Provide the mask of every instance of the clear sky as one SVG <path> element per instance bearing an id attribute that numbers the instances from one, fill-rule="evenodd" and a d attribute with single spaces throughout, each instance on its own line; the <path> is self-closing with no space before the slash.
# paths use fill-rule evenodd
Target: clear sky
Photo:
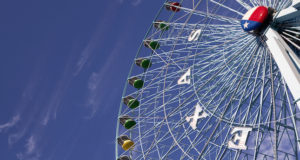
<path id="1" fill-rule="evenodd" d="M 0 75 L 0 160 L 109 160 L 114 159 L 114 147 L 117 116 L 123 88 L 131 65 L 137 50 L 150 24 L 164 1 L 128 0 L 50 0 L 46 1 L 36 0 L 11 0 L 0 2 Z"/>

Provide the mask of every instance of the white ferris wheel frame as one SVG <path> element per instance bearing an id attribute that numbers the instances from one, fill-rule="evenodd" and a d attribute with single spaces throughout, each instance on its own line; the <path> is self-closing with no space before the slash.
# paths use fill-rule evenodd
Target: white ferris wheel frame
<path id="1" fill-rule="evenodd" d="M 293 51 L 294 47 L 289 47 L 289 45 L 293 45 L 300 50 L 297 45 L 291 44 L 287 45 L 286 41 L 288 42 L 290 41 L 283 36 L 285 35 L 280 35 L 280 29 L 278 32 L 270 26 L 266 29 L 262 38 L 266 45 L 262 45 L 267 56 L 265 63 L 269 57 L 270 58 L 270 65 L 272 68 L 274 60 L 277 65 L 276 70 L 277 76 L 276 74 L 270 73 L 270 77 L 280 81 L 279 85 L 283 85 L 286 90 L 286 84 L 290 90 L 285 92 L 291 92 L 293 97 L 295 106 L 300 110 L 300 61 L 297 51 Z M 161 142 L 167 133 L 170 133 L 171 140 L 174 140 L 174 145 L 171 146 L 170 149 L 174 149 L 174 146 L 178 146 L 178 150 L 184 153 L 183 157 L 187 157 L 192 159 L 188 153 L 180 146 L 180 141 L 184 138 L 177 140 L 174 135 L 170 121 L 168 123 L 168 115 L 166 109 L 165 104 L 162 104 L 163 108 L 158 109 L 163 109 L 164 117 L 158 117 L 155 112 L 153 119 L 153 132 L 156 126 L 159 131 L 154 135 L 159 138 L 158 133 L 162 133 L 160 128 L 164 125 L 164 120 L 167 127 L 168 131 L 159 139 L 152 142 L 147 144 L 151 144 L 150 148 L 145 148 L 141 147 L 140 151 L 132 148 L 132 152 L 124 154 L 118 154 L 118 145 L 116 142 L 116 158 L 121 155 L 128 155 L 132 156 L 137 153 L 141 153 L 144 159 L 148 158 L 151 153 L 152 153 L 152 149 L 155 149 L 153 144 L 157 144 Z M 227 136 L 232 138 L 225 139 L 221 145 L 228 146 L 227 148 L 233 149 L 233 150 L 237 149 L 240 154 L 240 151 L 250 148 L 250 150 L 254 150 L 251 146 L 247 147 L 246 143 L 248 136 L 252 130 L 252 128 L 245 125 L 243 127 L 239 126 L 231 125 L 232 128 L 228 129 Z M 188 130 L 197 134 L 201 133 L 196 130 L 197 128 L 198 120 L 204 119 L 209 116 L 210 119 L 209 113 L 204 110 L 198 102 L 192 107 L 188 109 L 193 114 L 187 114 L 182 116 L 181 126 L 185 121 L 186 125 L 192 129 Z M 138 132 L 131 131 L 127 131 L 121 133 L 127 133 L 133 141 L 137 140 L 137 146 L 143 146 L 147 142 L 143 141 L 147 136 L 151 137 L 151 132 L 142 132 L 140 128 L 141 124 L 147 122 L 147 123 L 151 122 L 143 119 L 152 118 L 147 116 L 140 116 L 141 113 L 147 113 L 148 109 L 140 110 L 141 106 L 138 111 L 138 115 L 131 117 L 136 119 L 139 126 Z M 293 6 L 276 13 L 274 21 L 284 21 L 294 19 L 300 17 L 300 0 L 294 0 L 291 6 Z M 193 83 L 191 78 L 192 72 L 191 68 L 188 68 L 184 74 L 180 76 L 178 80 L 174 81 L 177 85 L 185 85 Z M 186 37 L 188 42 L 192 41 L 197 40 L 202 33 L 202 29 L 197 28 L 188 33 L 191 33 Z M 208 138 L 209 139 L 205 144 L 201 151 L 195 150 L 199 153 L 198 157 L 202 157 L 210 141 L 215 134 L 216 129 L 220 126 L 222 117 L 216 126 L 216 128 Z M 273 132 L 275 138 L 269 139 L 275 141 L 272 146 L 274 151 L 274 156 L 277 160 L 277 151 L 278 147 L 276 143 L 283 132 Z M 270 125 L 273 124 L 275 125 L 269 128 L 276 128 L 280 125 L 281 127 L 285 124 L 279 123 L 281 119 L 280 119 L 277 125 L 277 121 L 271 121 L 272 117 L 270 115 Z M 300 142 L 296 129 L 295 137 L 296 137 L 295 142 L 296 146 L 300 149 Z M 127 115 L 129 109 L 125 105 L 126 111 L 121 114 L 122 108 L 122 100 L 121 102 L 121 106 L 119 111 L 119 115 Z M 293 114 L 289 117 L 284 117 L 294 120 L 292 124 L 297 128 L 294 118 L 296 114 Z M 158 56 L 161 60 L 163 62 L 167 64 L 164 60 L 156 51 L 152 51 L 152 53 Z M 169 155 L 169 153 L 164 154 L 158 152 L 159 158 L 162 154 L 162 159 Z M 182 11 L 197 12 L 194 10 L 188 10 L 188 8 L 181 8 Z M 255 158 L 259 154 L 257 150 L 260 147 L 255 146 Z M 217 157 L 221 157 L 224 152 L 219 149 Z M 272 111 L 275 120 L 276 116 L 276 107 L 274 107 Z M 263 104 L 263 98 L 264 94 L 262 90 L 260 105 Z M 258 130 L 261 126 L 265 127 L 264 123 L 258 123 Z M 117 128 L 116 139 L 119 135 L 118 131 L 119 129 L 119 122 Z M 252 137 L 259 139 L 259 134 L 255 135 L 252 135 Z M 270 105 L 276 106 L 275 99 Z M 209 123 L 209 120 L 204 120 L 200 122 Z M 195 147 L 197 144 L 192 143 L 189 145 Z M 294 127 L 286 125 L 286 127 L 290 129 Z M 126 87 L 125 87 L 123 95 L 127 94 L 126 93 Z M 131 133 L 138 134 L 137 136 L 132 136 Z M 153 103 L 147 100 L 144 104 L 149 103 Z M 186 128 L 184 128 L 184 134 L 186 134 Z M 260 133 L 260 131 L 254 130 L 252 131 L 256 132 Z M 201 130 L 206 131 L 203 126 Z M 237 160 L 238 154 L 235 155 L 236 158 Z M 175 64 L 176 64 L 176 61 L 171 62 Z M 265 84 L 264 80 L 261 84 Z M 190 137 L 187 138 L 191 142 Z M 272 130 L 267 130 L 271 133 Z M 289 105 L 291 101 L 288 100 Z M 181 103 L 178 108 L 182 106 Z M 160 118 L 163 120 L 156 120 Z M 270 67 L 270 71 L 273 69 Z M 143 135 L 141 133 L 147 133 Z M 142 158 L 141 156 L 136 158 Z M 199 140 L 197 143 L 200 144 Z M 270 90 L 270 92 L 275 92 Z M 156 98 L 157 96 L 153 96 Z M 197 102 L 199 101 L 197 98 Z M 181 117 L 181 111 L 180 114 Z"/>
<path id="2" fill-rule="evenodd" d="M 269 28 L 266 32 L 266 34 L 265 34 L 267 38 L 266 43 L 282 75 L 292 94 L 299 109 L 300 109 L 300 60 L 294 52 L 287 44 L 283 39 L 278 33 L 278 32 L 271 28 Z M 293 0 L 293 2 L 292 6 L 288 8 L 283 10 L 279 13 L 275 19 L 277 21 L 282 21 L 299 17 L 300 13 L 300 0 Z"/>

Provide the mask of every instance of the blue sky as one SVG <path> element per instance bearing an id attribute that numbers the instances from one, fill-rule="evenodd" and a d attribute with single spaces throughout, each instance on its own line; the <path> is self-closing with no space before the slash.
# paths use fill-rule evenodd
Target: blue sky
<path id="1" fill-rule="evenodd" d="M 114 145 L 117 115 L 123 88 L 131 65 L 137 50 L 144 36 L 156 13 L 164 1 L 128 0 L 64 0 L 40 1 L 36 0 L 18 1 L 0 1 L 0 18 L 1 22 L 0 29 L 0 72 L 1 76 L 0 83 L 0 150 L 1 160 L 101 160 L 114 158 Z"/>

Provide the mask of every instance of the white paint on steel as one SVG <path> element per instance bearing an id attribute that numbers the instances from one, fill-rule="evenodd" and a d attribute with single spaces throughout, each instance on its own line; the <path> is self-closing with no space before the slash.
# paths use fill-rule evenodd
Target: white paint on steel
<path id="1" fill-rule="evenodd" d="M 299 68 L 300 62 L 300 61 L 295 54 L 289 47 L 278 33 L 274 30 L 270 28 L 266 33 L 267 40 L 266 42 L 270 51 L 271 51 L 273 57 L 278 66 L 281 73 L 291 92 L 294 98 L 294 100 L 298 100 L 300 97 L 300 74 L 298 70 L 297 69 L 297 64 Z M 295 103 L 297 103 L 299 110 L 300 108 L 300 101 L 299 101 Z"/>
<path id="2" fill-rule="evenodd" d="M 286 20 L 294 18 L 298 18 L 300 13 L 300 0 L 294 0 L 292 5 L 289 7 L 280 11 L 276 17 L 275 20 L 277 21 L 281 21 L 281 22 Z"/>
<path id="3" fill-rule="evenodd" d="M 195 107 L 195 111 L 193 115 L 188 117 L 186 117 L 186 121 L 189 122 L 191 127 L 195 130 L 197 127 L 197 125 L 198 119 L 207 117 L 208 115 L 207 113 L 203 111 L 202 107 L 198 104 Z"/>
<path id="4" fill-rule="evenodd" d="M 247 149 L 246 143 L 248 136 L 249 132 L 252 131 L 252 128 L 242 127 L 235 127 L 231 132 L 231 133 L 233 136 L 233 138 L 229 141 L 228 142 L 228 148 L 238 149 L 245 150 Z"/>
<path id="5" fill-rule="evenodd" d="M 188 41 L 197 41 L 199 37 L 201 34 L 201 29 L 197 29 L 199 30 L 193 30 L 189 36 L 188 39 Z"/>
<path id="6" fill-rule="evenodd" d="M 191 74 L 190 67 L 185 74 L 184 74 L 178 79 L 177 84 L 181 85 L 184 84 L 190 84 L 190 76 Z"/>

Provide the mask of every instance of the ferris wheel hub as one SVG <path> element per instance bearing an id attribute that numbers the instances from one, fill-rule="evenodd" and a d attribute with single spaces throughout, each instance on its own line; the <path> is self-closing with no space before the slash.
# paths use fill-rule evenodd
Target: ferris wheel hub
<path id="1" fill-rule="evenodd" d="M 247 12 L 246 13 L 243 17 L 241 21 L 241 27 L 242 27 L 244 31 L 250 32 L 259 29 L 266 20 L 268 16 L 268 8 L 264 6 L 258 6 L 251 9 Z"/>

